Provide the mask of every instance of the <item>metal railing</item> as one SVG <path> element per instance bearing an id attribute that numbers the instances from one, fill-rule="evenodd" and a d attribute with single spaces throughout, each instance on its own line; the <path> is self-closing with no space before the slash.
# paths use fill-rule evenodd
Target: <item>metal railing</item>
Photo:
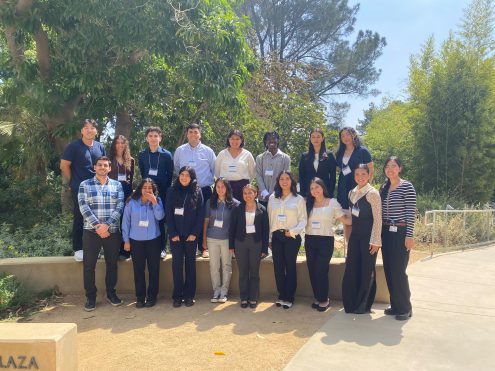
<path id="1" fill-rule="evenodd" d="M 466 209 L 462 210 L 430 210 L 425 212 L 424 221 L 426 227 L 430 228 L 430 236 L 431 256 L 435 253 L 449 251 L 462 250 L 495 241 L 495 209 L 473 210 Z"/>

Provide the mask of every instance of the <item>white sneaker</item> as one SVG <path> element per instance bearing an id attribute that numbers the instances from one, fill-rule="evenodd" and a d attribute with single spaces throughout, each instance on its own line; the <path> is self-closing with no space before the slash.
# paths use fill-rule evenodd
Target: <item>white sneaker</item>
<path id="1" fill-rule="evenodd" d="M 292 302 L 284 301 L 282 305 L 283 307 L 283 309 L 287 309 L 291 308 L 293 304 Z"/>
<path id="2" fill-rule="evenodd" d="M 161 259 L 165 259 L 167 255 L 167 254 L 166 250 L 162 250 L 160 255 Z"/>
<path id="3" fill-rule="evenodd" d="M 208 250 L 204 250 L 202 254 L 202 257 L 205 258 L 209 258 L 209 254 Z"/>
<path id="4" fill-rule="evenodd" d="M 218 300 L 219 303 L 223 303 L 227 302 L 228 298 L 225 296 L 220 296 L 220 298 Z"/>
<path id="5" fill-rule="evenodd" d="M 78 262 L 82 262 L 83 260 L 83 250 L 79 250 L 74 252 L 74 260 Z"/>
<path id="6" fill-rule="evenodd" d="M 280 307 L 284 305 L 282 304 L 286 303 L 282 300 L 278 299 L 275 303 L 277 307 Z"/>
<path id="7" fill-rule="evenodd" d="M 218 303 L 219 301 L 219 297 L 217 296 L 213 296 L 210 300 L 211 303 Z"/>

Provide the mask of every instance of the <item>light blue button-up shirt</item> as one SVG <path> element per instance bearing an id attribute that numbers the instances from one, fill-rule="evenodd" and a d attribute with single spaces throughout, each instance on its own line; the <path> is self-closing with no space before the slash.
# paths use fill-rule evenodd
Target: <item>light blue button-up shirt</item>
<path id="1" fill-rule="evenodd" d="M 141 199 L 130 199 L 129 203 L 125 206 L 122 223 L 122 235 L 124 242 L 129 242 L 130 238 L 137 241 L 146 241 L 154 239 L 160 235 L 158 221 L 164 218 L 164 208 L 161 200 L 158 196 L 156 205 L 152 205 L 150 202 L 142 203 Z"/>
<path id="2" fill-rule="evenodd" d="M 193 167 L 196 173 L 199 187 L 211 186 L 214 182 L 214 173 L 216 157 L 212 149 L 204 144 L 200 143 L 195 147 L 192 147 L 189 143 L 185 143 L 177 148 L 174 154 L 174 163 L 175 173 L 178 175 L 180 168 L 187 166 Z"/>

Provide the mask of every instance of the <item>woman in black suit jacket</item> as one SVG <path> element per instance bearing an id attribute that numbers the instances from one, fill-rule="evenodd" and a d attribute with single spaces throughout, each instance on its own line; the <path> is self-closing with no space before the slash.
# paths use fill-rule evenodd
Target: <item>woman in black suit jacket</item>
<path id="1" fill-rule="evenodd" d="M 312 179 L 316 177 L 322 179 L 328 191 L 330 198 L 333 198 L 336 180 L 336 162 L 332 152 L 326 150 L 325 140 L 324 135 L 321 129 L 316 128 L 311 131 L 310 136 L 308 152 L 302 154 L 299 164 L 299 173 L 300 193 L 303 197 L 307 197 L 309 194 L 309 186 Z"/>
<path id="2" fill-rule="evenodd" d="M 265 207 L 260 204 L 256 201 L 257 193 L 257 188 L 249 184 L 243 187 L 243 195 L 244 203 L 240 205 L 232 211 L 230 228 L 229 233 L 229 246 L 234 249 L 239 271 L 239 287 L 241 303 L 241 308 L 256 308 L 259 296 L 259 270 L 261 258 L 267 255 L 269 238 L 269 227 L 268 216 Z"/>

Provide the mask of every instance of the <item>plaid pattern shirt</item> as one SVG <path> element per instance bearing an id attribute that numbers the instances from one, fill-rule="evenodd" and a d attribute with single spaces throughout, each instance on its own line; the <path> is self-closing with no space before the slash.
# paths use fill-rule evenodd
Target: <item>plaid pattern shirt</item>
<path id="1" fill-rule="evenodd" d="M 122 187 L 119 181 L 108 178 L 106 184 L 101 184 L 99 180 L 95 177 L 84 181 L 80 184 L 78 194 L 78 202 L 81 213 L 84 219 L 84 229 L 94 231 L 97 224 L 105 224 L 109 225 L 109 232 L 114 233 L 119 231 L 119 220 L 124 207 L 124 195 Z"/>

